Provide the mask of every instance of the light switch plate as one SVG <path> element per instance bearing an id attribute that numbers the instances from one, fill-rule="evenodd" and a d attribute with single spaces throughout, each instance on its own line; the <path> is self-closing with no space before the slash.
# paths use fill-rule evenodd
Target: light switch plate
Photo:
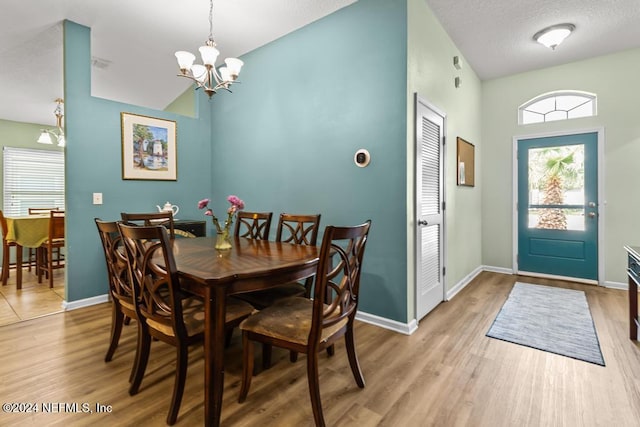
<path id="1" fill-rule="evenodd" d="M 103 203 L 103 197 L 102 193 L 93 193 L 93 204 L 96 205 L 102 205 Z"/>

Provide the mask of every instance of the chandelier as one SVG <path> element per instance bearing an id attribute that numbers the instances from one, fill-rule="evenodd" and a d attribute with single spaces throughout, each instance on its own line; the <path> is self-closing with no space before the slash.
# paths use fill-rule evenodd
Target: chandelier
<path id="1" fill-rule="evenodd" d="M 225 65 L 216 70 L 215 65 L 219 52 L 216 48 L 216 44 L 213 38 L 212 30 L 213 14 L 213 0 L 210 0 L 209 23 L 210 30 L 208 40 L 199 49 L 201 56 L 204 65 L 194 64 L 195 57 L 192 53 L 185 51 L 179 51 L 175 53 L 180 70 L 179 77 L 186 77 L 192 80 L 208 94 L 209 98 L 220 89 L 224 89 L 231 92 L 229 88 L 236 81 L 243 63 L 240 59 L 234 58 L 229 58 L 225 59 Z"/>
<path id="2" fill-rule="evenodd" d="M 58 147 L 64 147 L 66 143 L 65 138 L 64 131 L 62 125 L 62 120 L 64 115 L 63 110 L 62 104 L 64 103 L 63 99 L 59 98 L 54 101 L 58 104 L 57 105 L 54 111 L 54 115 L 56 116 L 56 122 L 57 130 L 52 130 L 42 129 L 41 133 L 37 141 L 38 143 L 45 144 L 53 144 L 52 136 L 56 139 Z"/>

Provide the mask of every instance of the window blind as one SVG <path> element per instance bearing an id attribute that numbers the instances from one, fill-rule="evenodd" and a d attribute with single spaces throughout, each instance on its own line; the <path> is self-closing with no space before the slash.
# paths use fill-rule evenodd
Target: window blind
<path id="1" fill-rule="evenodd" d="M 5 216 L 18 216 L 27 215 L 29 208 L 57 207 L 64 210 L 65 202 L 64 171 L 64 152 L 57 151 L 3 147 L 3 212 Z"/>

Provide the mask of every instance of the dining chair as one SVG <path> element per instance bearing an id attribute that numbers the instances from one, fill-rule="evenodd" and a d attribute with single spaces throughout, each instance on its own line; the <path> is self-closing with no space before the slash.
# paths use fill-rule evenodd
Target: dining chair
<path id="1" fill-rule="evenodd" d="M 301 215 L 282 213 L 279 217 L 276 234 L 276 242 L 296 244 L 299 245 L 316 245 L 321 214 L 307 215 Z M 311 287 L 313 280 L 312 276 L 303 283 L 294 282 L 263 290 L 245 293 L 237 296 L 250 303 L 256 308 L 260 310 L 265 308 L 284 298 L 295 296 L 303 296 L 310 297 Z"/>
<path id="2" fill-rule="evenodd" d="M 123 222 L 118 224 L 125 248 L 129 273 L 135 300 L 140 302 L 135 305 L 138 322 L 138 343 L 133 377 L 129 390 L 130 396 L 138 393 L 148 362 L 152 337 L 176 347 L 177 358 L 174 387 L 166 422 L 171 426 L 176 422 L 183 393 L 187 370 L 189 346 L 204 342 L 204 306 L 201 299 L 187 294 L 182 289 L 172 249 L 172 244 L 165 227 L 159 225 L 151 226 L 128 225 Z M 225 328 L 233 328 L 255 310 L 249 303 L 229 297 L 225 321 Z"/>
<path id="3" fill-rule="evenodd" d="M 158 211 L 160 212 L 138 213 L 133 213 L 121 212 L 121 219 L 125 222 L 136 225 L 142 225 L 146 226 L 157 225 L 161 225 L 168 229 L 170 239 L 175 239 L 175 233 L 173 212 L 169 211 Z"/>
<path id="4" fill-rule="evenodd" d="M 239 211 L 237 214 L 237 219 L 234 231 L 234 236 L 258 240 L 268 240 L 269 238 L 270 226 L 273 213 L 271 212 L 255 212 Z"/>
<path id="5" fill-rule="evenodd" d="M 0 210 L 0 226 L 2 234 L 2 248 L 3 252 L 1 277 L 2 281 L 2 286 L 6 286 L 9 278 L 10 269 L 15 269 L 16 265 L 10 262 L 10 248 L 16 248 L 16 242 L 7 242 L 6 237 L 8 232 L 8 228 L 7 221 L 4 215 L 2 210 Z"/>
<path id="6" fill-rule="evenodd" d="M 238 399 L 240 403 L 245 401 L 250 387 L 253 371 L 253 346 L 251 341 L 265 343 L 307 355 L 307 376 L 313 413 L 316 426 L 325 426 L 320 396 L 318 370 L 318 353 L 344 336 L 349 364 L 357 385 L 362 389 L 365 384 L 356 353 L 353 327 L 358 305 L 361 270 L 365 248 L 371 223 L 370 219 L 363 224 L 351 227 L 326 226 L 324 233 L 316 273 L 312 299 L 300 297 L 287 298 L 250 316 L 240 324 L 243 343 L 243 366 L 241 390 Z"/>
<path id="7" fill-rule="evenodd" d="M 53 288 L 53 270 L 65 267 L 64 258 L 61 254 L 61 250 L 65 245 L 65 211 L 53 210 L 49 212 L 50 217 L 49 224 L 49 230 L 47 240 L 37 249 L 39 253 L 36 257 L 38 264 L 36 268 L 38 279 L 38 283 L 42 283 L 42 277 L 45 272 L 49 282 L 49 288 Z"/>
<path id="8" fill-rule="evenodd" d="M 286 243 L 302 245 L 316 245 L 321 215 L 320 214 L 304 215 L 281 213 L 279 217 L 276 233 L 276 241 Z M 262 290 L 240 294 L 235 296 L 248 302 L 258 310 L 264 309 L 285 298 L 300 296 L 309 298 L 314 277 L 308 277 L 304 283 L 293 282 Z M 271 346 L 263 342 L 262 355 L 262 366 L 265 370 L 271 368 Z M 290 361 L 294 363 L 297 359 L 297 352 L 290 351 Z"/>
<path id="9" fill-rule="evenodd" d="M 28 267 L 28 271 L 32 271 L 32 266 L 37 267 L 38 263 L 37 258 L 37 248 L 28 248 L 28 261 L 27 265 Z M 28 208 L 28 215 L 48 215 L 53 210 L 60 210 L 59 207 L 51 207 L 49 208 Z M 60 254 L 58 251 L 55 255 L 59 258 Z"/>
<path id="10" fill-rule="evenodd" d="M 114 354 L 117 349 L 123 326 L 128 319 L 136 319 L 137 315 L 135 307 L 134 295 L 128 275 L 128 264 L 122 239 L 116 221 L 104 221 L 98 218 L 94 218 L 99 233 L 106 262 L 109 288 L 112 302 L 112 320 L 109 346 L 105 358 L 105 362 L 111 361 Z M 132 368 L 130 382 L 134 372 Z"/>

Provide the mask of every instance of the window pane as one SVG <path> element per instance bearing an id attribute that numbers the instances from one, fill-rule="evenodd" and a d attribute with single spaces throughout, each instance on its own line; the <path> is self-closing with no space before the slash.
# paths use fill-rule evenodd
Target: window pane
<path id="1" fill-rule="evenodd" d="M 65 205 L 64 180 L 64 153 L 60 151 L 39 150 L 4 147 L 3 152 L 3 186 L 4 190 L 3 211 L 6 216 L 19 216 L 28 214 L 28 208 L 49 207 L 58 207 L 63 210 Z"/>
<path id="2" fill-rule="evenodd" d="M 593 101 L 590 101 L 568 112 L 568 118 L 590 117 L 594 115 Z"/>
<path id="3" fill-rule="evenodd" d="M 534 113 L 523 109 L 522 114 L 522 124 L 537 123 L 544 122 L 544 115 L 538 113 Z"/>
<path id="4" fill-rule="evenodd" d="M 543 99 L 530 105 L 525 108 L 531 111 L 540 113 L 545 114 L 556 109 L 555 104 L 555 97 Z"/>
<path id="5" fill-rule="evenodd" d="M 547 121 L 566 120 L 567 118 L 567 112 L 565 111 L 554 111 L 545 115 L 545 121 Z"/>
<path id="6" fill-rule="evenodd" d="M 529 208 L 528 228 L 548 229 L 559 230 L 570 230 L 585 231 L 585 220 L 584 209 L 567 209 L 545 208 Z"/>

